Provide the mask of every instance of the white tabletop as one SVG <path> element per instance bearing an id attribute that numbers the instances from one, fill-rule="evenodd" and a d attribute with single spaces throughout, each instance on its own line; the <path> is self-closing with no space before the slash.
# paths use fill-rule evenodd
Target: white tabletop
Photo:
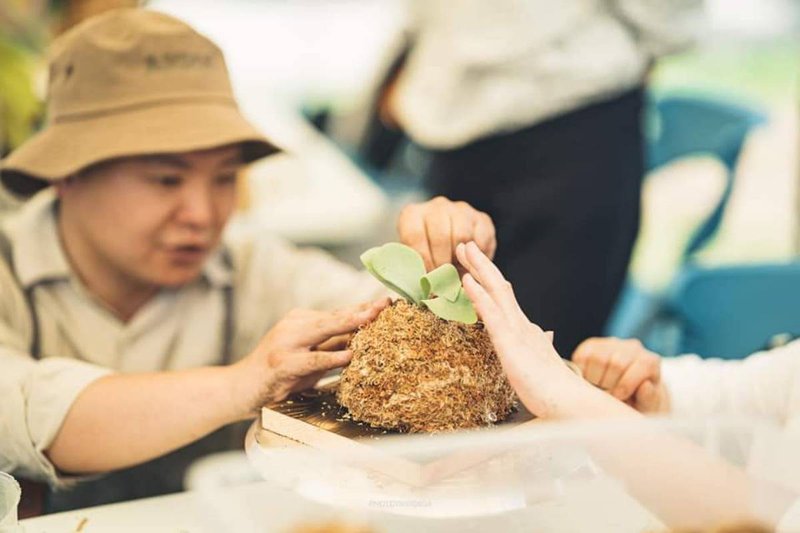
<path id="1" fill-rule="evenodd" d="M 529 433 L 480 433 L 431 437 L 406 435 L 396 448 L 386 441 L 376 445 L 384 452 L 412 452 L 408 458 L 438 452 L 455 453 L 454 443 L 469 444 L 468 451 L 486 450 L 486 443 L 502 444 L 497 455 L 464 471 L 464 476 L 451 476 L 413 488 L 413 493 L 396 492 L 396 487 L 371 469 L 370 477 L 361 479 L 345 472 L 365 466 L 356 458 L 288 448 L 282 454 L 274 443 L 254 438 L 258 426 L 254 425 L 245 443 L 249 458 L 239 451 L 213 456 L 194 466 L 186 482 L 194 491 L 46 516 L 22 521 L 24 532 L 168 531 L 194 533 L 228 531 L 288 532 L 301 526 L 365 523 L 380 532 L 422 531 L 441 532 L 471 531 L 612 532 L 619 533 L 664 530 L 663 525 L 626 490 L 625 482 L 595 463 L 577 436 L 603 431 L 626 441 L 636 438 L 619 424 L 604 421 L 584 424 L 538 426 Z M 692 434 L 712 458 L 729 448 L 738 453 L 726 457 L 755 480 L 750 509 L 770 519 L 781 519 L 782 531 L 800 531 L 800 502 L 788 509 L 759 509 L 770 498 L 774 498 L 777 487 L 792 488 L 770 474 L 775 467 L 795 473 L 797 443 L 780 431 L 757 425 L 701 422 L 697 424 L 660 422 L 659 426 L 675 431 L 703 430 Z M 481 500 L 522 494 L 519 506 L 503 512 Z M 443 510 L 439 518 L 420 516 Z M 635 426 L 652 430 L 655 422 Z M 778 486 L 764 484 L 769 479 Z"/>
<path id="2" fill-rule="evenodd" d="M 627 494 L 619 484 L 610 480 L 564 489 L 564 497 L 535 499 L 528 495 L 528 506 L 516 510 L 485 516 L 430 518 L 398 514 L 380 506 L 359 511 L 317 503 L 305 498 L 273 481 L 256 481 L 242 484 L 253 461 L 255 425 L 248 436 L 246 444 L 251 456 L 249 461 L 241 454 L 227 453 L 207 461 L 188 475 L 188 485 L 199 488 L 193 491 L 49 515 L 21 521 L 25 533 L 76 532 L 89 533 L 111 531 L 118 533 L 141 531 L 200 533 L 226 531 L 247 532 L 287 532 L 302 525 L 339 524 L 367 524 L 381 532 L 425 531 L 438 532 L 489 531 L 552 532 L 587 531 L 620 533 L 659 530 L 661 524 L 645 509 Z M 380 494 L 375 494 L 376 501 L 381 503 Z"/>
<path id="3" fill-rule="evenodd" d="M 590 531 L 629 532 L 657 529 L 659 524 L 643 509 L 622 494 L 606 490 L 600 499 L 596 490 L 589 494 L 577 494 L 568 506 L 564 501 L 556 501 L 498 515 L 465 519 L 423 519 L 377 512 L 361 514 L 331 508 L 305 500 L 291 493 L 261 482 L 244 486 L 230 487 L 216 493 L 188 492 L 50 515 L 21 521 L 25 533 L 76 532 L 82 523 L 81 533 L 112 531 L 116 533 L 143 531 L 199 533 L 225 531 L 286 531 L 303 524 L 343 523 L 370 524 L 378 531 L 388 532 L 401 531 L 535 531 L 547 532 Z"/>
<path id="4" fill-rule="evenodd" d="M 20 521 L 26 533 L 41 532 L 69 532 L 78 531 L 82 524 L 81 532 L 107 531 L 112 528 L 119 532 L 145 529 L 161 531 L 204 531 L 203 518 L 199 515 L 197 507 L 197 495 L 189 492 L 95 507 L 73 511 L 53 514 Z"/>
<path id="5" fill-rule="evenodd" d="M 269 454 L 272 447 L 261 447 L 254 438 L 255 424 L 246 441 L 250 461 L 242 454 L 221 455 L 194 469 L 187 478 L 194 491 L 50 515 L 21 521 L 25 533 L 55 532 L 152 531 L 198 533 L 225 531 L 287 532 L 302 525 L 339 524 L 368 524 L 380 532 L 424 531 L 439 532 L 485 531 L 556 532 L 585 531 L 622 533 L 659 530 L 664 526 L 624 490 L 621 484 L 610 478 L 597 478 L 585 483 L 567 484 L 548 494 L 526 494 L 521 508 L 489 515 L 457 516 L 430 518 L 408 515 L 408 509 L 395 509 L 382 505 L 362 505 L 361 510 L 320 503 L 301 497 L 286 481 L 292 477 L 292 466 L 286 463 L 260 462 L 254 453 Z M 388 501 L 378 486 L 368 499 L 379 504 Z M 242 482 L 255 476 L 253 467 L 268 481 Z M 345 493 L 355 487 L 344 487 Z"/>

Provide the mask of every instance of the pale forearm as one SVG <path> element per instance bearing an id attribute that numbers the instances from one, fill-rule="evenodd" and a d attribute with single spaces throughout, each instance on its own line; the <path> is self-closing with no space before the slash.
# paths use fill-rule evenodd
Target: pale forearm
<path id="1" fill-rule="evenodd" d="M 591 384 L 565 365 L 550 344 L 539 349 L 540 361 L 531 361 L 535 353 L 518 358 L 504 357 L 504 365 L 510 383 L 527 409 L 541 419 L 560 420 L 602 418 L 642 418 L 639 413 L 624 403 Z M 549 351 L 549 356 L 543 357 Z"/>
<path id="2" fill-rule="evenodd" d="M 187 444 L 227 424 L 248 417 L 243 399 L 235 396 L 244 394 L 232 367 L 211 367 L 182 371 L 127 375 L 110 375 L 93 382 L 78 397 L 70 409 L 58 434 L 46 453 L 57 468 L 67 473 L 93 473 L 122 468 L 146 461 Z"/>
<path id="3" fill-rule="evenodd" d="M 546 409 L 544 417 L 555 420 L 609 418 L 622 418 L 641 419 L 642 415 L 627 405 L 578 377 L 574 377 L 562 384 L 552 386 L 551 393 L 547 394 Z"/>
<path id="4" fill-rule="evenodd" d="M 598 426 L 599 431 L 589 432 L 585 443 L 592 456 L 601 467 L 623 482 L 629 492 L 671 527 L 715 526 L 733 519 L 759 518 L 770 520 L 777 519 L 790 501 L 778 491 L 772 490 L 774 507 L 768 515 L 750 507 L 755 487 L 744 472 L 718 457 L 711 455 L 690 441 L 646 422 L 644 416 L 607 393 L 587 383 L 580 383 L 576 381 L 560 383 L 560 392 L 548 405 L 547 418 L 552 420 L 601 419 L 619 418 L 621 422 L 607 421 L 605 427 Z"/>
<path id="5" fill-rule="evenodd" d="M 549 403 L 548 418 L 556 420 L 620 418 L 620 423 L 608 421 L 604 431 L 591 432 L 586 441 L 587 447 L 598 464 L 624 482 L 627 490 L 671 527 L 712 527 L 731 520 L 759 518 L 772 526 L 796 497 L 769 485 L 756 486 L 743 470 L 708 452 L 691 441 L 645 421 L 646 417 L 602 390 L 577 380 L 561 382 L 557 399 Z M 770 506 L 757 509 L 753 507 L 753 494 L 759 491 L 769 495 Z"/>
<path id="6" fill-rule="evenodd" d="M 749 474 L 738 466 L 730 463 L 715 450 L 707 449 L 684 436 L 678 424 L 672 432 L 667 424 L 660 426 L 648 421 L 634 422 L 601 427 L 587 436 L 586 445 L 596 463 L 623 483 L 627 491 L 668 525 L 671 529 L 716 530 L 721 524 L 755 520 L 761 521 L 770 528 L 774 526 L 791 503 L 796 500 L 796 495 Z"/>

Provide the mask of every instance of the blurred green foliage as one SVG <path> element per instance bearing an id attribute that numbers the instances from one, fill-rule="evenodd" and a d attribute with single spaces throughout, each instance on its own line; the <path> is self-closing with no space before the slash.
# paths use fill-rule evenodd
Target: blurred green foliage
<path id="1" fill-rule="evenodd" d="M 36 70 L 37 60 L 34 54 L 15 43 L 0 37 L 0 106 L 0 143 L 4 154 L 18 146 L 34 133 L 42 111 L 42 103 L 35 92 L 33 82 Z"/>
<path id="2" fill-rule="evenodd" d="M 35 89 L 35 80 L 49 34 L 48 29 L 50 14 L 63 7 L 57 2 L 34 2 L 22 0 L 5 0 L 0 6 L 0 155 L 4 155 L 18 146 L 34 133 L 40 121 L 43 110 L 43 104 Z"/>

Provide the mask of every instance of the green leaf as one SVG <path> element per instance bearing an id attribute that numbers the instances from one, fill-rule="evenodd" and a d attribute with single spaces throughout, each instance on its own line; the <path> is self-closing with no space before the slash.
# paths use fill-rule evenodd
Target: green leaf
<path id="1" fill-rule="evenodd" d="M 361 255 L 361 260 L 369 272 L 386 286 L 410 302 L 418 304 L 426 297 L 422 290 L 420 280 L 426 273 L 423 259 L 416 251 L 409 247 L 399 243 L 388 243 L 379 247 L 371 248 Z"/>
<path id="2" fill-rule="evenodd" d="M 442 265 L 423 276 L 420 282 L 425 298 L 429 298 L 432 294 L 437 296 L 442 297 L 451 302 L 455 302 L 459 294 L 461 287 L 461 282 L 456 268 L 452 264 L 448 263 Z"/>
<path id="3" fill-rule="evenodd" d="M 422 303 L 435 314 L 439 317 L 448 320 L 456 321 L 468 324 L 474 324 L 477 320 L 477 315 L 471 302 L 461 287 L 455 301 L 450 301 L 443 297 L 423 300 Z"/>

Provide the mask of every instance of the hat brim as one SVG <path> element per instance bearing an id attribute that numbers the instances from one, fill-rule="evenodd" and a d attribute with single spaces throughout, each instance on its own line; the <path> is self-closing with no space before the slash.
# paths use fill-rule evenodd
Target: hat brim
<path id="1" fill-rule="evenodd" d="M 207 149 L 232 144 L 242 144 L 244 162 L 248 163 L 280 151 L 278 147 L 269 141 L 247 122 L 233 103 L 225 101 L 198 101 L 194 102 L 173 102 L 102 114 L 49 124 L 0 163 L 0 179 L 8 190 L 20 196 L 28 196 L 85 168 L 105 160 L 146 154 L 177 153 Z"/>

